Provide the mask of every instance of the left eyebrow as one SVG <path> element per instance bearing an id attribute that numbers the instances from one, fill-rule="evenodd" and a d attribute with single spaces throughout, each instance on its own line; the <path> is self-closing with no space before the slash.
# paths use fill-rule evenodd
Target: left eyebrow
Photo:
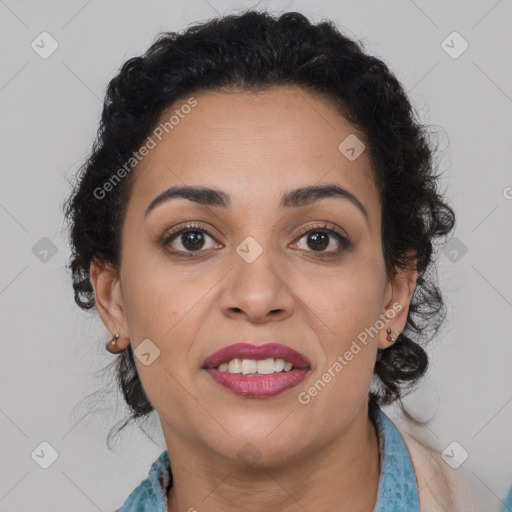
<path id="1" fill-rule="evenodd" d="M 338 197 L 349 201 L 358 208 L 368 223 L 368 214 L 361 202 L 351 193 L 347 190 L 335 184 L 330 184 L 321 186 L 311 186 L 299 188 L 285 193 L 281 199 L 280 208 L 296 208 L 308 205 L 314 202 L 325 198 L 334 197 Z M 232 203 L 230 195 L 220 190 L 208 187 L 190 186 L 175 186 L 166 190 L 153 199 L 145 211 L 144 218 L 158 205 L 163 203 L 173 198 L 184 198 L 205 206 L 215 206 L 225 208 L 231 208 Z"/>
<path id="2" fill-rule="evenodd" d="M 328 184 L 321 186 L 311 186 L 295 189 L 283 195 L 281 202 L 281 207 L 288 208 L 305 206 L 324 198 L 336 197 L 347 200 L 357 207 L 363 215 L 368 223 L 369 221 L 368 213 L 360 201 L 349 191 L 335 184 Z"/>

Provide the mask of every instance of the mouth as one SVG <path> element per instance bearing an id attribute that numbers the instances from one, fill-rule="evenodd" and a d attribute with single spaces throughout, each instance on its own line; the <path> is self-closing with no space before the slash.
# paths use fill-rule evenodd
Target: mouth
<path id="1" fill-rule="evenodd" d="M 224 348 L 212 354 L 206 358 L 202 367 L 213 379 L 224 388 L 238 395 L 250 398 L 264 398 L 274 396 L 297 385 L 302 381 L 310 370 L 310 363 L 306 356 L 284 345 L 273 343 L 258 346 L 245 343 L 238 343 Z"/>

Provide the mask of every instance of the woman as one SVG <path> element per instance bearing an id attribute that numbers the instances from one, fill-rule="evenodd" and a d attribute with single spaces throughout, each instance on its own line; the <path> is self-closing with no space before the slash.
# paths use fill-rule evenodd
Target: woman
<path id="1" fill-rule="evenodd" d="M 431 147 L 399 82 L 382 61 L 364 53 L 358 44 L 341 34 L 331 22 L 314 25 L 297 12 L 277 16 L 252 11 L 199 24 L 180 34 L 164 33 L 143 56 L 130 59 L 109 85 L 97 139 L 66 209 L 71 225 L 73 287 L 78 306 L 96 310 L 113 337 L 106 348 L 118 355 L 118 380 L 135 421 L 157 410 L 167 448 L 153 465 L 147 477 L 118 511 L 268 511 L 323 510 L 398 511 L 469 510 L 460 488 L 437 452 L 397 428 L 379 407 L 397 401 L 424 375 L 429 360 L 422 346 L 443 321 L 443 300 L 430 274 L 435 239 L 447 235 L 454 226 L 455 215 L 438 192 Z"/>

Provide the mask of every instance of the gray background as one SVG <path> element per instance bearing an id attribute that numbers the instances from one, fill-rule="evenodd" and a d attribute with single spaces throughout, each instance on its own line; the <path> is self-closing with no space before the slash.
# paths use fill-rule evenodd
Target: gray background
<path id="1" fill-rule="evenodd" d="M 258 7 L 274 11 L 297 10 L 313 19 L 332 18 L 347 35 L 363 40 L 369 52 L 384 59 L 404 85 L 424 122 L 441 127 L 439 166 L 445 172 L 442 184 L 459 218 L 450 245 L 439 253 L 439 275 L 449 310 L 445 328 L 430 346 L 431 368 L 422 388 L 405 401 L 418 416 L 433 418 L 424 436 L 441 451 L 456 440 L 470 455 L 458 471 L 466 471 L 481 503 L 496 507 L 512 479 L 512 338 L 510 333 L 512 314 L 512 275 L 510 271 L 512 203 L 511 142 L 512 91 L 511 46 L 512 3 L 508 1 L 333 1 L 243 2 L 212 0 L 129 2 L 72 1 L 48 2 L 0 0 L 1 65 L 0 70 L 1 147 L 0 158 L 0 223 L 1 229 L 0 302 L 2 343 L 0 401 L 0 511 L 110 511 L 118 507 L 147 474 L 149 467 L 165 447 L 157 418 L 153 415 L 146 429 L 154 438 L 154 443 L 137 428 L 128 428 L 113 452 L 107 450 L 105 440 L 109 428 L 127 412 L 110 379 L 98 372 L 113 359 L 103 348 L 108 335 L 99 320 L 80 311 L 73 303 L 70 277 L 63 268 L 70 257 L 60 205 L 70 191 L 68 182 L 87 154 L 95 134 L 106 85 L 125 60 L 146 50 L 159 31 L 184 29 L 188 24 L 241 8 Z M 440 43 L 455 30 L 470 44 L 467 50 L 456 59 L 447 54 Z M 45 440 L 58 452 L 58 459 L 47 469 L 42 469 L 30 455 Z M 42 31 L 48 31 L 60 46 L 45 60 L 30 47 Z M 57 252 L 42 252 L 49 244 L 47 237 Z M 107 385 L 106 392 L 83 398 Z M 392 416 L 396 409 L 384 409 Z"/>

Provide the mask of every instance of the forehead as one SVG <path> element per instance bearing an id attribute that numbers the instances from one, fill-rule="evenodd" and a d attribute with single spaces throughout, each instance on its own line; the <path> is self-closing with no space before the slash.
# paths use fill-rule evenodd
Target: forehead
<path id="1" fill-rule="evenodd" d="M 134 207 L 145 208 L 155 196 L 171 186 L 181 185 L 206 185 L 225 190 L 234 197 L 234 207 L 238 201 L 246 207 L 252 201 L 260 208 L 263 201 L 280 198 L 284 191 L 303 186 L 320 185 L 324 182 L 337 183 L 347 189 L 359 198 L 371 216 L 376 215 L 379 208 L 379 199 L 370 161 L 365 135 L 346 120 L 330 100 L 295 86 L 282 86 L 258 92 L 203 92 L 192 96 L 196 103 L 192 108 L 182 106 L 190 104 L 190 98 L 184 98 L 163 112 L 159 124 L 159 137 L 151 136 L 156 143 L 137 167 L 134 186 L 136 193 L 132 195 Z M 351 147 L 361 154 L 354 159 Z"/>

